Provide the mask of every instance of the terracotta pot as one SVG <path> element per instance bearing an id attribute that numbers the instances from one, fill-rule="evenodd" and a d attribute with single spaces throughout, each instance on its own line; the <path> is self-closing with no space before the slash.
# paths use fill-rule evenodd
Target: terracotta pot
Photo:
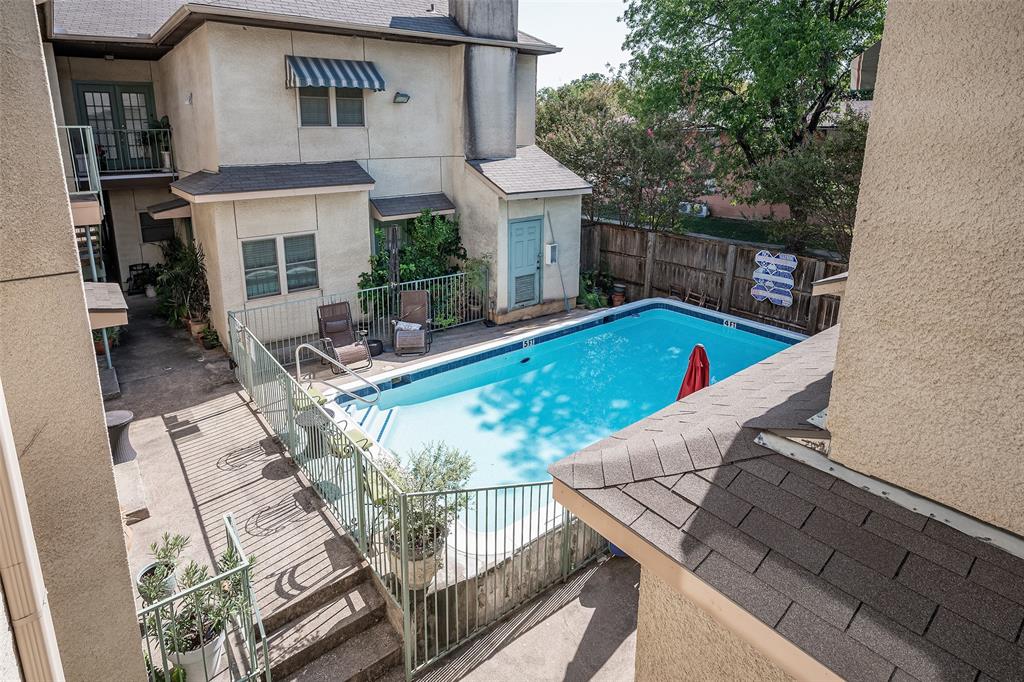
<path id="1" fill-rule="evenodd" d="M 201 332 L 209 326 L 208 320 L 193 320 L 189 319 L 186 324 L 190 334 L 194 337 L 198 338 Z"/>
<path id="2" fill-rule="evenodd" d="M 617 307 L 623 305 L 625 302 L 625 293 L 616 292 L 611 295 L 611 301 L 612 307 Z"/>

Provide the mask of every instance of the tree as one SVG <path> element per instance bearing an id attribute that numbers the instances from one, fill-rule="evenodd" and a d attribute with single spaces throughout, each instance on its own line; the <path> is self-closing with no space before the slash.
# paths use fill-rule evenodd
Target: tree
<path id="1" fill-rule="evenodd" d="M 716 132 L 723 140 L 716 153 L 716 175 L 724 181 L 782 152 L 798 148 L 814 135 L 839 94 L 848 86 L 850 61 L 880 39 L 887 0 L 631 0 L 623 16 L 629 30 L 625 46 L 634 53 L 628 68 L 637 96 L 632 105 L 635 113 L 677 116 L 694 128 Z"/>
<path id="2" fill-rule="evenodd" d="M 848 261 L 856 211 L 868 124 L 866 117 L 849 113 L 840 120 L 837 128 L 825 134 L 820 133 L 797 148 L 753 168 L 754 189 L 751 194 L 751 200 L 789 205 L 793 219 L 776 224 L 774 231 L 788 247 L 798 249 L 810 245 L 834 249 Z"/>
<path id="3" fill-rule="evenodd" d="M 584 212 L 591 221 L 597 220 L 600 209 L 610 202 L 612 185 L 618 163 L 608 144 L 611 131 L 625 113 L 621 100 L 625 85 L 621 80 L 613 79 L 595 73 L 584 76 L 558 88 L 543 88 L 538 93 L 536 128 L 537 145 L 593 185 L 593 194 L 584 197 L 583 208 Z"/>

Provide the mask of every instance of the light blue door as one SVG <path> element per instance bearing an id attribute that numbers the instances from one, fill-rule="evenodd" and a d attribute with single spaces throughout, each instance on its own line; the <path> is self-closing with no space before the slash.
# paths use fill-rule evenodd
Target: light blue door
<path id="1" fill-rule="evenodd" d="M 518 308 L 536 304 L 540 301 L 541 244 L 543 224 L 542 216 L 509 221 L 509 308 Z"/>

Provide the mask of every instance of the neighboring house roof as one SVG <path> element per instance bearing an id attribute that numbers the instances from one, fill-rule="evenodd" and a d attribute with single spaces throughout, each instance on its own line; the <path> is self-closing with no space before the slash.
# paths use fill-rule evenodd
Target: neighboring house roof
<path id="1" fill-rule="evenodd" d="M 347 29 L 360 33 L 434 38 L 454 42 L 510 43 L 531 54 L 556 52 L 561 49 L 520 31 L 517 41 L 495 41 L 468 36 L 448 14 L 447 0 L 386 0 L 222 0 L 202 0 L 198 2 L 173 0 L 53 0 L 52 34 L 55 39 L 63 38 L 138 41 L 166 44 L 167 39 L 175 34 L 179 26 L 187 24 L 190 15 L 241 23 L 307 24 L 312 27 Z"/>
<path id="2" fill-rule="evenodd" d="M 490 160 L 470 160 L 466 162 L 487 180 L 507 198 L 524 198 L 523 195 L 566 194 L 582 194 L 591 192 L 591 185 L 534 144 L 518 148 L 514 158 Z"/>
<path id="3" fill-rule="evenodd" d="M 405 219 L 417 216 L 425 210 L 441 215 L 455 213 L 455 205 L 444 193 L 435 193 L 433 194 L 426 194 L 391 197 L 376 197 L 370 199 L 375 219 L 384 221 Z"/>
<path id="4" fill-rule="evenodd" d="M 172 192 L 193 202 L 224 201 L 242 195 L 237 198 L 262 198 L 287 195 L 367 190 L 373 187 L 374 180 L 356 161 L 336 161 L 336 162 L 223 166 L 219 172 L 199 171 L 171 183 Z"/>
<path id="5" fill-rule="evenodd" d="M 931 679 L 975 679 L 979 671 L 999 680 L 1024 679 L 1024 642 L 1018 638 L 1024 618 L 1024 560 L 819 470 L 769 451 L 753 441 L 762 429 L 810 429 L 804 421 L 827 405 L 838 328 L 831 329 L 709 387 L 550 467 L 551 474 L 679 566 L 683 567 L 838 675 L 850 680 Z"/>

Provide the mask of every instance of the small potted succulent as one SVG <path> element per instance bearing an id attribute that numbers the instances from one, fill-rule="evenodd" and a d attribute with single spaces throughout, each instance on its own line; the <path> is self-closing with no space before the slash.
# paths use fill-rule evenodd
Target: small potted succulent
<path id="1" fill-rule="evenodd" d="M 178 534 L 172 535 L 168 533 L 164 533 L 160 542 L 153 542 L 150 547 L 150 553 L 153 561 L 142 568 L 137 575 L 137 587 L 140 595 L 151 595 L 153 602 L 173 594 L 176 588 L 175 572 L 180 558 L 190 541 L 189 537 Z"/>
<path id="2" fill-rule="evenodd" d="M 385 529 L 387 549 L 393 566 L 401 567 L 402 545 L 406 545 L 408 588 L 415 590 L 424 589 L 444 565 L 444 550 L 451 527 L 468 502 L 465 496 L 445 494 L 437 496 L 419 496 L 406 498 L 405 538 L 402 537 L 398 496 L 389 496 L 386 502 L 387 523 Z M 418 451 L 410 453 L 404 461 L 382 462 L 384 471 L 404 492 L 455 491 L 463 489 L 474 471 L 472 458 L 457 449 L 448 447 L 444 442 L 426 444 Z"/>
<path id="3" fill-rule="evenodd" d="M 239 572 L 222 580 L 211 581 L 210 568 L 192 561 L 182 571 L 177 581 L 181 597 L 147 614 L 146 632 L 158 637 L 167 655 L 167 660 L 189 680 L 201 680 L 211 678 L 217 673 L 225 646 L 227 628 L 233 618 L 242 613 L 247 603 L 243 573 Z M 232 546 L 217 559 L 216 572 L 221 574 L 240 566 L 242 559 Z M 140 595 L 147 606 L 163 600 L 161 591 L 146 591 Z"/>

